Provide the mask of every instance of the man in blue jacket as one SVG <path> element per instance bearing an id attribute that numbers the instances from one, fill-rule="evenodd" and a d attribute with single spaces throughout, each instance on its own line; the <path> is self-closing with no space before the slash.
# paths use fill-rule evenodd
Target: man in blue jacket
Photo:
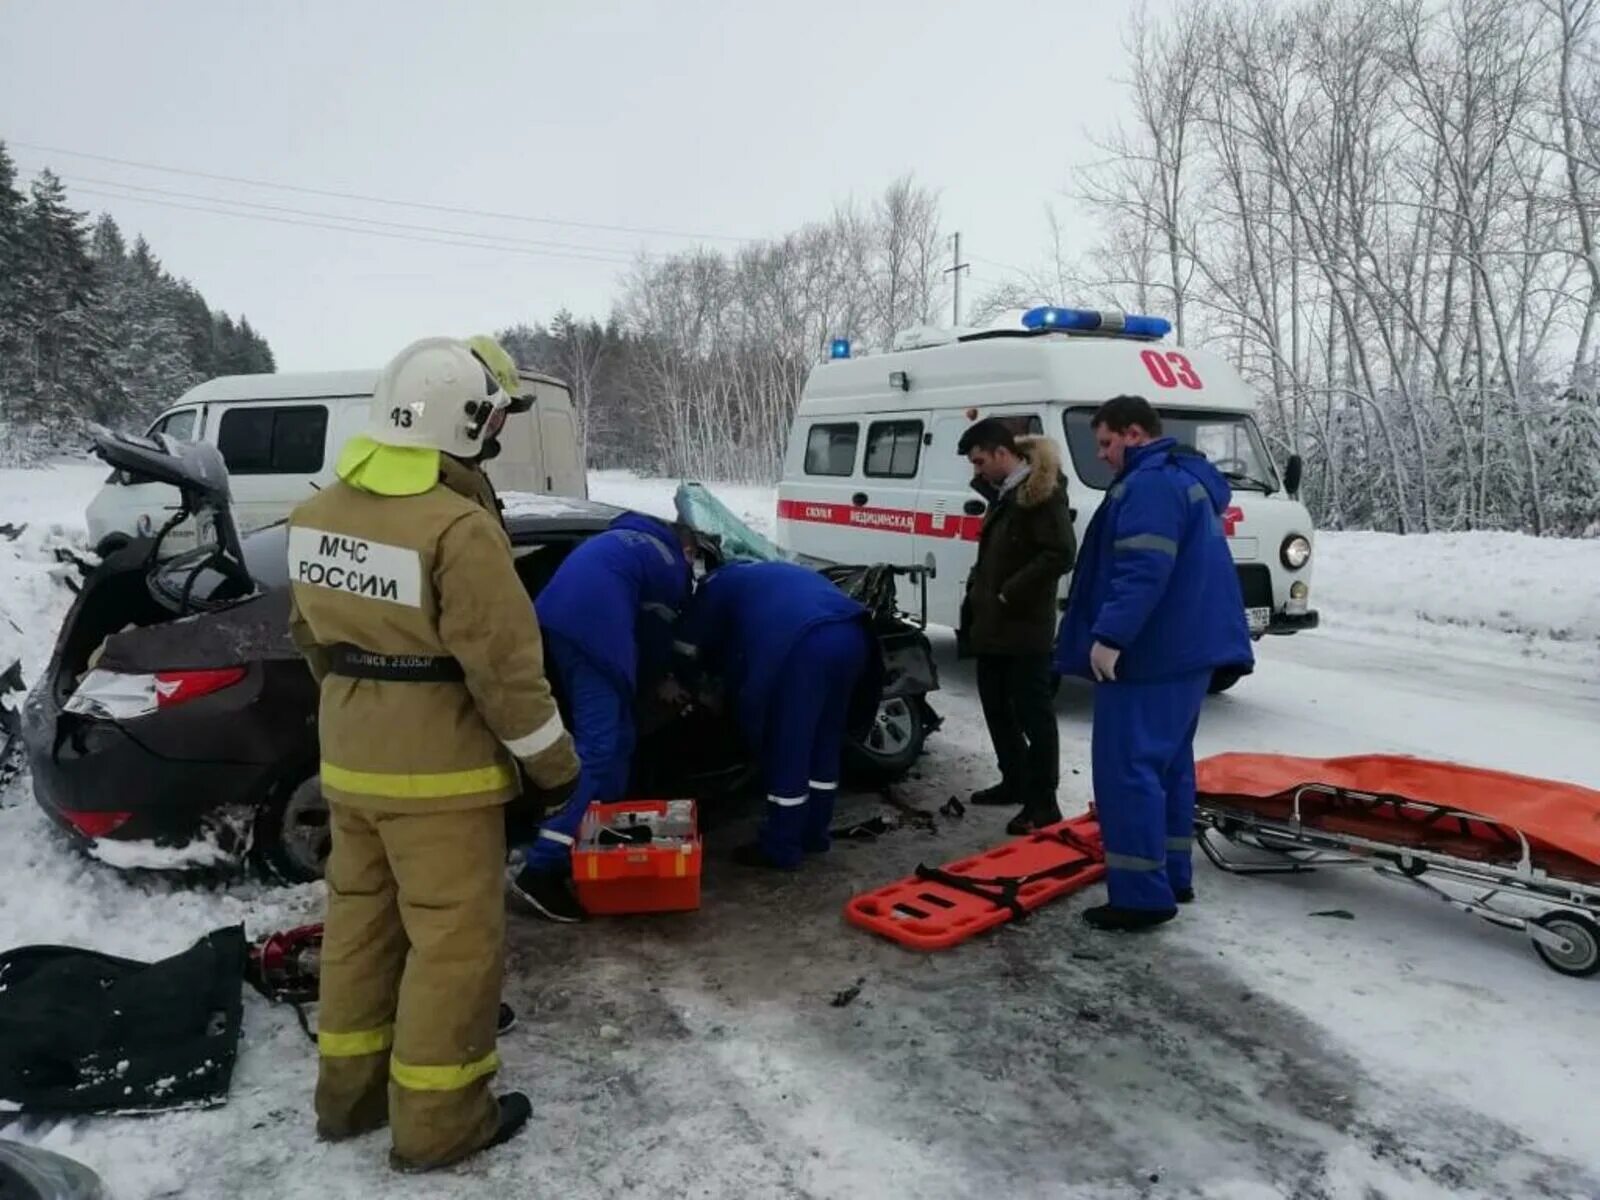
<path id="1" fill-rule="evenodd" d="M 720 674 L 748 745 L 759 757 L 768 798 L 757 843 L 739 848 L 734 857 L 744 865 L 796 870 L 807 853 L 827 852 L 847 730 L 865 728 L 875 716 L 882 685 L 881 659 L 867 612 L 818 572 L 785 561 L 726 565 L 703 581 L 680 622 L 676 650 L 693 665 Z"/>
<path id="2" fill-rule="evenodd" d="M 1085 918 L 1095 928 L 1124 931 L 1151 928 L 1176 916 L 1176 903 L 1193 900 L 1191 856 L 1195 796 L 1194 737 L 1210 679 L 1217 668 L 1253 669 L 1253 653 L 1237 575 L 1220 518 L 1232 497 L 1228 483 L 1203 455 L 1161 435 L 1160 417 L 1143 397 L 1119 396 L 1105 403 L 1092 418 L 1099 454 L 1118 474 L 1087 530 L 1058 639 L 1057 668 L 1095 681 L 1092 745 L 1093 788 L 1104 841 L 1110 903 L 1086 911 Z"/>
<path id="3" fill-rule="evenodd" d="M 519 849 L 520 864 L 511 882 L 512 890 L 542 916 L 558 922 L 575 922 L 584 915 L 570 887 L 571 850 L 588 805 L 623 799 L 628 783 L 635 741 L 634 704 L 641 674 L 664 673 L 670 664 L 672 626 L 690 591 L 692 575 L 683 540 L 672 525 L 631 512 L 616 519 L 607 530 L 574 549 L 536 598 L 535 606 L 544 639 L 547 668 L 564 708 L 581 766 L 576 790 L 563 807 L 543 821 L 534 842 Z"/>

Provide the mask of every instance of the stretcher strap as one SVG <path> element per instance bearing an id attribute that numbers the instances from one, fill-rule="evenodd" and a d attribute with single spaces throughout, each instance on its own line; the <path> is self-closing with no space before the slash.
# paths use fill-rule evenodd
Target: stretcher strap
<path id="1" fill-rule="evenodd" d="M 915 876 L 920 880 L 939 883 L 989 901 L 998 907 L 1009 909 L 1014 921 L 1026 920 L 1028 913 L 1018 899 L 1021 890 L 1029 884 L 1046 879 L 1070 877 L 1104 860 L 1104 853 L 1100 848 L 1079 837 L 1072 830 L 1062 827 L 1042 835 L 1083 853 L 1085 859 L 1063 863 L 1027 875 L 983 878 L 957 874 L 920 864 L 915 868 Z"/>

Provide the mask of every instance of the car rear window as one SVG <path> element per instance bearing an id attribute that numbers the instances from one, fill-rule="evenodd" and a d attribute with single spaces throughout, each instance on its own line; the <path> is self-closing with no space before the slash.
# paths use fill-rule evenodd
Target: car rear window
<path id="1" fill-rule="evenodd" d="M 808 433 L 803 471 L 809 475 L 832 476 L 850 476 L 854 470 L 860 428 L 856 423 L 814 424 Z"/>
<path id="2" fill-rule="evenodd" d="M 328 414 L 326 406 L 311 406 L 233 408 L 223 414 L 218 430 L 217 443 L 230 474 L 314 474 L 323 470 Z"/>

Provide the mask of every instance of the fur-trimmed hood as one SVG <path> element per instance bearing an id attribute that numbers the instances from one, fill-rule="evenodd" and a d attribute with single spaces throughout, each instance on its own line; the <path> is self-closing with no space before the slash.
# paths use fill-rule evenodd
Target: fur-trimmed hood
<path id="1" fill-rule="evenodd" d="M 1044 435 L 1026 435 L 1015 438 L 1018 453 L 1028 462 L 1031 469 L 1027 478 L 1018 486 L 1016 499 L 1020 507 L 1033 508 L 1045 503 L 1062 487 L 1062 452 L 1056 442 Z"/>

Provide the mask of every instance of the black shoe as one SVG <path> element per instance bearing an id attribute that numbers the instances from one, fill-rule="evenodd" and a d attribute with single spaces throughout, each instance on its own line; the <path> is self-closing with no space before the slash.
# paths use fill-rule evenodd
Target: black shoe
<path id="1" fill-rule="evenodd" d="M 1194 902 L 1196 898 L 1196 894 L 1193 888 L 1176 889 L 1174 893 L 1176 902 L 1181 905 L 1185 905 Z"/>
<path id="2" fill-rule="evenodd" d="M 738 847 L 730 854 L 730 860 L 737 865 L 744 867 L 774 870 L 797 870 L 799 864 L 787 867 L 772 861 L 758 843 L 749 843 Z"/>
<path id="3" fill-rule="evenodd" d="M 496 1097 L 499 1108 L 499 1122 L 495 1133 L 482 1149 L 491 1149 L 509 1141 L 525 1127 L 532 1115 L 531 1101 L 522 1092 L 509 1092 Z"/>
<path id="4" fill-rule="evenodd" d="M 545 919 L 560 923 L 575 923 L 581 921 L 585 914 L 573 893 L 568 878 L 559 872 L 537 871 L 525 866 L 509 883 L 512 892 Z"/>
<path id="5" fill-rule="evenodd" d="M 1120 908 L 1107 904 L 1087 909 L 1083 914 L 1084 921 L 1097 930 L 1112 932 L 1136 932 L 1151 929 L 1173 919 L 1177 914 L 1176 908 L 1165 910 L 1136 909 Z"/>
<path id="6" fill-rule="evenodd" d="M 531 1101 L 521 1092 L 510 1092 L 497 1097 L 499 1114 L 496 1128 L 490 1139 L 480 1146 L 446 1160 L 434 1163 L 421 1164 L 402 1159 L 391 1150 L 389 1161 L 391 1168 L 400 1173 L 414 1174 L 453 1166 L 477 1154 L 508 1142 L 526 1126 L 532 1114 Z"/>
<path id="7" fill-rule="evenodd" d="M 1013 792 L 1006 784 L 1000 783 L 974 792 L 969 796 L 969 801 L 972 805 L 979 806 L 1006 807 L 1016 803 Z"/>
<path id="8" fill-rule="evenodd" d="M 1058 809 L 1042 813 L 1025 808 L 1006 825 L 1006 832 L 1014 836 L 1024 836 L 1061 821 L 1062 817 Z"/>
<path id="9" fill-rule="evenodd" d="M 503 1036 L 513 1029 L 517 1023 L 517 1018 L 514 1010 L 508 1004 L 502 1003 L 498 1007 L 497 1024 L 497 1036 Z"/>

